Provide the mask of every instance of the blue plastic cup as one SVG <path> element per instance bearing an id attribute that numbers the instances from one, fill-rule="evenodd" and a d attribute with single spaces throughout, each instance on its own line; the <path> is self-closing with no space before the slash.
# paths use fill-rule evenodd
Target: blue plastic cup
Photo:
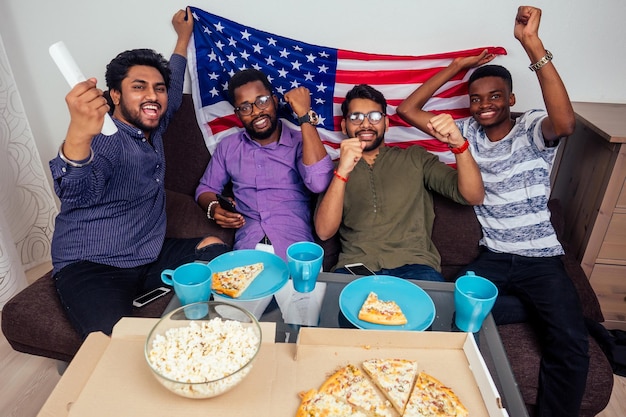
<path id="1" fill-rule="evenodd" d="M 289 272 L 293 282 L 294 289 L 298 292 L 306 293 L 314 290 L 319 272 L 321 271 L 324 257 L 324 251 L 322 247 L 316 243 L 303 241 L 294 243 L 288 247 L 286 252 L 287 256 Z"/>
<path id="2" fill-rule="evenodd" d="M 468 332 L 477 332 L 481 327 L 484 320 L 491 310 L 496 300 L 498 293 L 497 287 L 488 279 L 475 275 L 473 271 L 468 271 L 465 275 L 457 279 L 455 286 L 454 300 L 455 302 L 455 324 L 461 331 Z"/>
<path id="3" fill-rule="evenodd" d="M 161 278 L 163 282 L 173 287 L 176 294 L 183 306 L 199 302 L 208 301 L 211 293 L 212 273 L 211 269 L 206 264 L 195 262 L 181 265 L 174 270 L 168 269 L 162 271 Z M 198 319 L 204 317 L 208 312 L 208 304 L 193 305 L 184 311 L 188 319 Z"/>

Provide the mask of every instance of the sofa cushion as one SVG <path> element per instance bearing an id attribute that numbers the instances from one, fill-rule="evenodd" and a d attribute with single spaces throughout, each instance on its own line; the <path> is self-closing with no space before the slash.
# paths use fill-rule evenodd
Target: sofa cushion
<path id="1" fill-rule="evenodd" d="M 81 338 L 68 319 L 58 297 L 52 276 L 50 271 L 16 295 L 5 305 L 2 311 L 2 330 L 10 344 L 15 350 L 69 362 L 78 350 L 82 343 Z M 133 308 L 132 316 L 159 318 L 173 296 L 173 292 L 170 293 L 141 308 Z"/>

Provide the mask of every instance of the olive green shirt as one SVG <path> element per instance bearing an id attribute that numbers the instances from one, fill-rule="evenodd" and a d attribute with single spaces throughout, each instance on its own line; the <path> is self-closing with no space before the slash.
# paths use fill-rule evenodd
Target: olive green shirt
<path id="1" fill-rule="evenodd" d="M 462 204 L 468 204 L 457 189 L 458 172 L 444 163 L 420 146 L 412 146 L 406 149 L 382 146 L 372 167 L 362 158 L 350 174 L 346 187 L 341 224 L 339 230 L 342 250 L 336 267 L 342 267 L 346 264 L 362 262 L 375 272 L 383 268 L 391 269 L 408 264 L 428 265 L 440 272 L 441 258 L 431 239 L 433 224 L 435 218 L 431 190 Z"/>

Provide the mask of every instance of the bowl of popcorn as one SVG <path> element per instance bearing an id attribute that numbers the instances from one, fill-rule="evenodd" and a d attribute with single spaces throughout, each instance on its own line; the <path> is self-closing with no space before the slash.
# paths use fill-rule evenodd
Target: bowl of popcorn
<path id="1" fill-rule="evenodd" d="M 210 398 L 220 395 L 238 385 L 249 373 L 258 354 L 261 344 L 261 329 L 257 320 L 250 312 L 241 307 L 223 302 L 210 301 L 191 304 L 176 309 L 161 318 L 148 335 L 145 346 L 145 356 L 152 373 L 161 384 L 174 393 L 187 398 Z"/>

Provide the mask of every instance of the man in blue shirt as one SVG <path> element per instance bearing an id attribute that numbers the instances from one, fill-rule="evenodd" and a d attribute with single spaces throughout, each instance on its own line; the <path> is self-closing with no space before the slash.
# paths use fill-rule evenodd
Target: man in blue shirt
<path id="1" fill-rule="evenodd" d="M 193 19 L 186 19 L 187 12 L 179 10 L 171 21 L 179 37 L 169 64 L 160 54 L 148 49 L 139 49 L 122 52 L 107 65 L 106 80 L 114 110 L 113 119 L 118 130 L 114 135 L 106 136 L 100 133 L 109 106 L 94 78 L 77 84 L 66 97 L 71 119 L 65 139 L 59 150 L 59 154 L 50 164 L 55 190 L 61 202 L 60 212 L 56 219 L 52 247 L 53 274 L 58 293 L 70 320 L 84 339 L 90 332 L 99 331 L 110 334 L 114 325 L 121 317 L 131 315 L 133 300 L 137 295 L 161 285 L 160 274 L 163 269 L 172 268 L 197 259 L 208 260 L 229 249 L 222 241 L 214 237 L 202 239 L 165 239 L 166 220 L 164 179 L 165 169 L 162 135 L 181 102 L 187 47 L 193 28 Z"/>

